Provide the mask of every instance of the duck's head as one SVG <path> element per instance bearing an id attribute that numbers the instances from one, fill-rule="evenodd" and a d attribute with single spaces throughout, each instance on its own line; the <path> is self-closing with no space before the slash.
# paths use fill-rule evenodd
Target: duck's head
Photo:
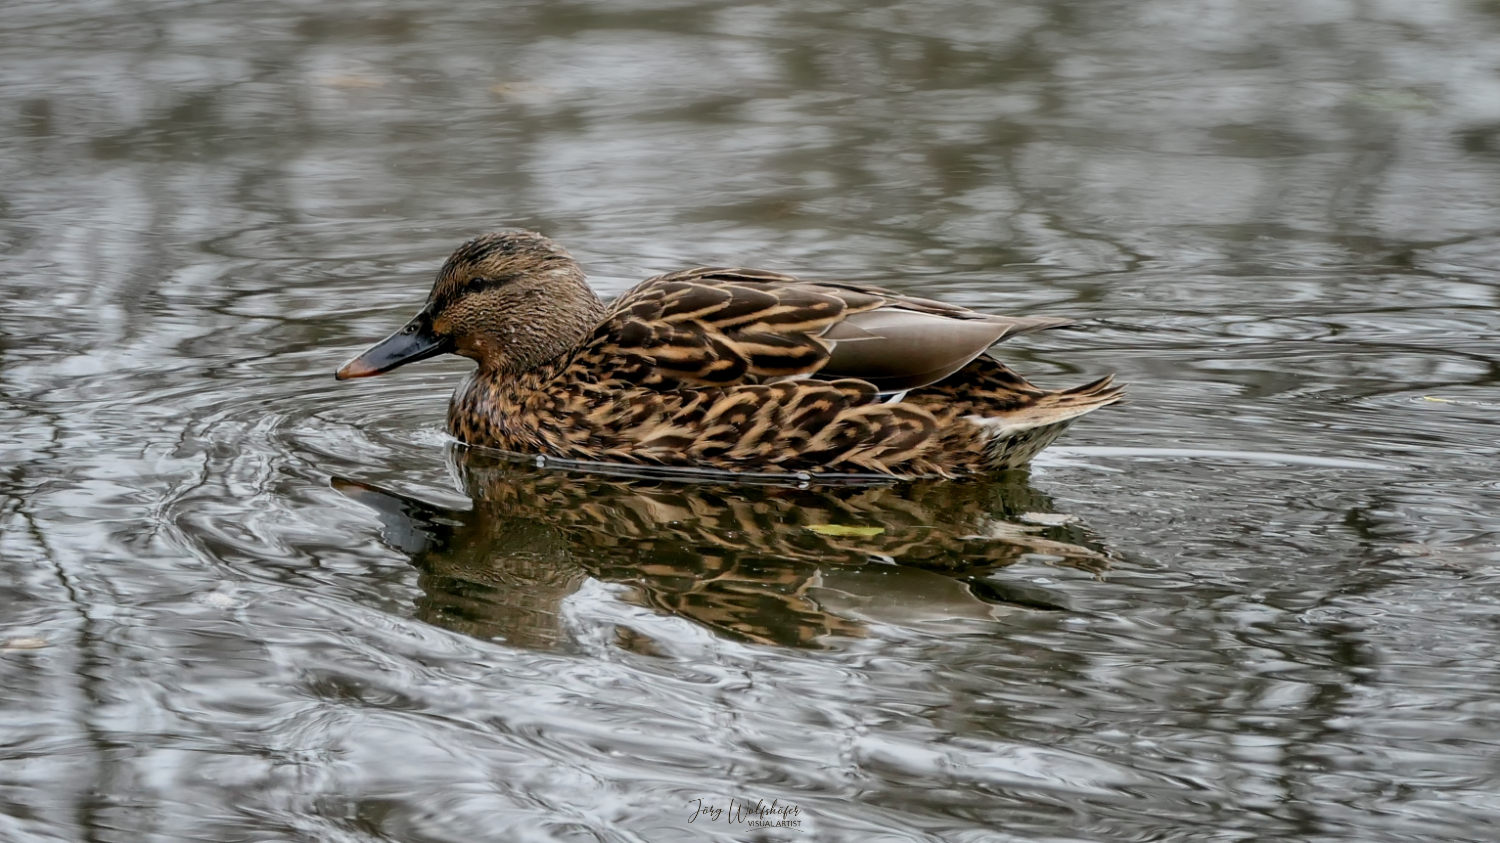
<path id="1" fill-rule="evenodd" d="M 426 305 L 408 324 L 337 370 L 338 380 L 378 375 L 408 363 L 450 352 L 476 360 L 481 370 L 501 374 L 517 374 L 544 364 L 578 344 L 599 321 L 605 309 L 588 285 L 580 267 L 566 251 L 541 234 L 527 231 L 503 231 L 485 235 L 461 245 L 442 266 Z"/>

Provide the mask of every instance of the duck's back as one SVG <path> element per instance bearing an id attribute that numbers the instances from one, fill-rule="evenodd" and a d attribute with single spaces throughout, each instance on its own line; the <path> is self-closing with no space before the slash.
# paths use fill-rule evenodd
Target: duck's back
<path id="1" fill-rule="evenodd" d="M 882 394 L 926 387 L 952 375 L 990 346 L 1011 335 L 1069 324 L 1071 320 L 1048 317 L 1016 318 L 1002 317 L 870 286 L 813 282 L 760 270 L 703 267 L 658 276 L 642 283 L 616 301 L 575 358 L 579 367 L 603 379 L 664 389 L 700 386 L 727 386 L 812 377 L 828 380 L 856 378 L 870 382 Z"/>

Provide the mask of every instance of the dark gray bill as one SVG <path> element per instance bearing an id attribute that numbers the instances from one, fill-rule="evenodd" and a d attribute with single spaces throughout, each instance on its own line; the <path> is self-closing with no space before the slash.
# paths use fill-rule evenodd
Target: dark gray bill
<path id="1" fill-rule="evenodd" d="M 422 316 L 418 316 L 400 330 L 378 343 L 347 363 L 336 372 L 336 378 L 340 380 L 378 375 L 409 363 L 425 359 L 451 350 L 450 343 L 434 334 Z"/>

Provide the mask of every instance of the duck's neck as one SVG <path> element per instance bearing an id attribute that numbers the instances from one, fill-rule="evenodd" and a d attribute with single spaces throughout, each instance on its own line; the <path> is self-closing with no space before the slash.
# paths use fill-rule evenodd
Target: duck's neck
<path id="1" fill-rule="evenodd" d="M 583 280 L 583 273 L 575 267 L 567 267 L 541 291 L 525 300 L 524 310 L 506 322 L 492 337 L 495 353 L 477 354 L 478 374 L 491 380 L 504 381 L 555 368 L 556 363 L 574 353 L 604 318 L 604 305 Z"/>
<path id="2" fill-rule="evenodd" d="M 540 452 L 544 443 L 538 424 L 539 420 L 532 400 L 539 394 L 541 383 L 551 379 L 546 372 L 551 366 L 516 376 L 505 375 L 493 370 L 477 369 L 462 382 L 451 398 L 447 421 L 450 434 L 468 444 L 525 453 Z"/>
<path id="3" fill-rule="evenodd" d="M 564 377 L 575 356 L 603 317 L 606 308 L 599 302 L 583 329 L 568 333 L 549 356 L 518 371 L 511 367 L 479 366 L 465 379 L 452 396 L 448 414 L 448 427 L 451 434 L 465 443 L 524 453 L 547 452 L 558 431 L 549 425 L 549 394 L 554 398 L 559 377 Z"/>

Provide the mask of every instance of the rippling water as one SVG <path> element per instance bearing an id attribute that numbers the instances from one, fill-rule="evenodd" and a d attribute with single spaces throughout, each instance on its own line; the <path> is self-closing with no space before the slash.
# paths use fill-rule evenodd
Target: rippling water
<path id="1" fill-rule="evenodd" d="M 1500 817 L 1500 482 L 1496 481 L 1500 246 L 1500 8 L 1492 3 L 1191 2 L 841 3 L 586 2 L 521 4 L 21 1 L 0 15 L 0 450 L 0 840 L 565 840 L 1489 840 Z M 607 294 L 656 272 L 702 263 L 740 264 L 874 283 L 997 312 L 1078 316 L 1085 329 L 1024 338 L 1005 357 L 1048 385 L 1117 371 L 1132 399 L 1082 421 L 1027 474 L 976 482 L 798 488 L 591 474 L 477 456 L 447 441 L 441 416 L 462 362 L 429 362 L 371 382 L 335 384 L 332 369 L 416 310 L 439 260 L 461 239 L 504 225 L 537 227 L 569 246 Z M 798 829 L 767 831 L 709 809 L 759 800 L 797 808 Z"/>

